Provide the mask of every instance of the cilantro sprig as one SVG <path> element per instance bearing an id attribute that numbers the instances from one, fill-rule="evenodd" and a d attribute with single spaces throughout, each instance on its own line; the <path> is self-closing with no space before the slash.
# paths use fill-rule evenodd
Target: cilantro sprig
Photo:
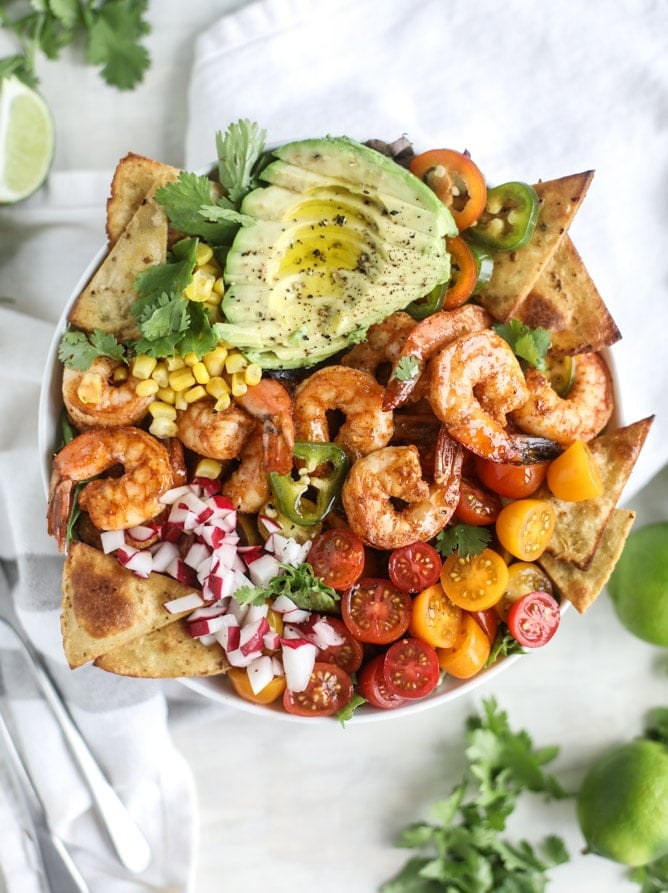
<path id="1" fill-rule="evenodd" d="M 549 330 L 540 327 L 532 328 L 514 318 L 506 323 L 497 323 L 493 325 L 494 331 L 508 343 L 517 357 L 541 371 L 545 371 L 546 365 L 545 359 L 550 346 L 551 334 Z"/>
<path id="2" fill-rule="evenodd" d="M 113 334 L 96 329 L 90 335 L 80 331 L 67 331 L 61 340 L 58 350 L 58 357 L 66 367 L 79 371 L 86 371 L 97 357 L 105 356 L 119 362 L 127 362 L 125 348 L 116 338 Z"/>
<path id="3" fill-rule="evenodd" d="M 281 595 L 287 596 L 300 608 L 311 611 L 331 611 L 336 609 L 340 600 L 340 595 L 315 575 L 310 564 L 303 563 L 295 567 L 285 564 L 280 565 L 282 572 L 271 579 L 266 587 L 243 586 L 234 593 L 235 600 L 243 604 L 261 605 L 268 598 L 275 598 Z"/>
<path id="4" fill-rule="evenodd" d="M 502 890 L 506 893 L 540 892 L 546 889 L 548 869 L 568 861 L 569 855 L 561 838 L 551 834 L 536 847 L 524 839 L 515 844 L 503 838 L 507 820 L 514 810 L 521 795 L 527 792 L 544 794 L 547 800 L 568 796 L 556 778 L 543 768 L 558 756 L 557 746 L 535 748 L 527 731 L 512 731 L 506 713 L 499 708 L 494 698 L 483 701 L 483 714 L 469 717 L 466 726 L 466 751 L 467 765 L 462 779 L 449 794 L 432 805 L 428 819 L 411 824 L 401 834 L 397 846 L 418 850 L 419 854 L 410 859 L 396 876 L 381 886 L 381 893 L 485 893 Z"/>
<path id="5" fill-rule="evenodd" d="M 491 533 L 489 529 L 463 523 L 458 523 L 441 531 L 436 538 L 435 547 L 443 558 L 447 558 L 452 552 L 457 551 L 464 558 L 481 554 L 491 541 Z"/>

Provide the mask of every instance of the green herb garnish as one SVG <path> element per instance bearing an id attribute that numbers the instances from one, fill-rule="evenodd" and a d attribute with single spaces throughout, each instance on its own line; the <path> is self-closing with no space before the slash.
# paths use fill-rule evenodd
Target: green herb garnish
<path id="1" fill-rule="evenodd" d="M 507 323 L 497 323 L 493 325 L 493 330 L 509 344 L 516 356 L 541 371 L 545 371 L 546 367 L 545 358 L 550 347 L 551 337 L 550 331 L 540 327 L 532 328 L 516 319 L 512 319 Z"/>
<path id="2" fill-rule="evenodd" d="M 282 573 L 272 578 L 266 587 L 243 586 L 234 593 L 234 599 L 243 604 L 261 605 L 268 598 L 275 598 L 281 595 L 287 596 L 301 609 L 312 611 L 331 611 L 336 609 L 340 600 L 340 595 L 315 575 L 311 566 L 307 562 L 296 566 L 281 564 Z"/>
<path id="3" fill-rule="evenodd" d="M 442 557 L 447 558 L 452 552 L 457 551 L 463 558 L 481 554 L 491 541 L 491 532 L 487 528 L 461 523 L 445 529 L 438 534 L 435 541 L 435 547 Z"/>
<path id="4" fill-rule="evenodd" d="M 86 371 L 95 359 L 101 356 L 106 356 L 118 362 L 126 362 L 125 348 L 113 335 L 96 328 L 92 333 L 88 334 L 78 331 L 68 331 L 61 340 L 58 350 L 58 357 L 66 367 L 79 371 Z"/>

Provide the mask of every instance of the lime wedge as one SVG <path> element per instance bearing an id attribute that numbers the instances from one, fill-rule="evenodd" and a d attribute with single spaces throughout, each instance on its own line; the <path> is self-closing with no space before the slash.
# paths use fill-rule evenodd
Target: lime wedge
<path id="1" fill-rule="evenodd" d="M 8 77 L 0 82 L 0 203 L 15 203 L 31 195 L 44 181 L 50 169 L 54 152 L 54 128 L 52 116 L 43 98 L 16 77 Z"/>

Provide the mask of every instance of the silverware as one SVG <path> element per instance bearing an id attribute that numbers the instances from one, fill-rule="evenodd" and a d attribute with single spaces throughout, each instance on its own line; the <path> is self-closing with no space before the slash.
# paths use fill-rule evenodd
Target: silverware
<path id="1" fill-rule="evenodd" d="M 12 735 L 0 711 L 0 737 L 4 746 L 4 753 L 18 785 L 17 790 L 25 808 L 39 853 L 45 877 L 52 893 L 89 893 L 89 889 L 70 856 L 62 840 L 50 829 L 44 807 L 25 765 L 14 743 Z"/>
<path id="2" fill-rule="evenodd" d="M 104 824 L 110 841 L 123 865 L 132 873 L 139 873 L 146 869 L 151 860 L 151 851 L 146 839 L 102 772 L 65 705 L 39 654 L 23 632 L 20 621 L 15 612 L 9 593 L 0 593 L 0 620 L 13 634 L 25 654 L 33 678 L 59 725 L 72 754 L 88 787 L 99 816 Z"/>

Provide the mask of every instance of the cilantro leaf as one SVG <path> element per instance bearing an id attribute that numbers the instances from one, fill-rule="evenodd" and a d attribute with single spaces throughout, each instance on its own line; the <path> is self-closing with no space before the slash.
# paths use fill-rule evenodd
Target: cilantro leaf
<path id="1" fill-rule="evenodd" d="M 295 567 L 281 563 L 281 573 L 271 579 L 266 587 L 243 586 L 234 593 L 234 598 L 244 604 L 261 604 L 268 598 L 275 598 L 281 595 L 287 596 L 301 609 L 313 611 L 331 611 L 336 609 L 341 596 L 315 575 L 311 566 L 306 562 Z"/>
<path id="2" fill-rule="evenodd" d="M 464 557 L 468 557 L 480 554 L 488 545 L 491 540 L 491 532 L 485 527 L 479 527 L 461 523 L 445 529 L 438 534 L 435 541 L 435 547 L 442 557 L 447 558 L 452 552 L 457 551 Z"/>
<path id="3" fill-rule="evenodd" d="M 215 246 L 231 243 L 233 236 L 239 228 L 240 219 L 234 219 L 235 209 L 224 195 L 216 199 L 214 195 L 215 184 L 206 176 L 182 170 L 176 180 L 165 184 L 158 189 L 155 194 L 156 201 L 164 207 L 174 228 L 187 235 L 200 237 Z M 212 209 L 218 207 L 227 215 L 212 222 Z M 206 214 L 201 213 L 204 207 Z"/>
<path id="4" fill-rule="evenodd" d="M 101 75 L 106 82 L 122 90 L 131 90 L 141 82 L 150 64 L 150 56 L 139 40 L 150 32 L 150 27 L 144 18 L 147 7 L 147 0 L 108 0 L 99 6 L 90 25 L 86 50 L 86 59 L 91 65 L 102 65 Z"/>
<path id="5" fill-rule="evenodd" d="M 516 319 L 512 319 L 507 323 L 497 323 L 493 325 L 494 331 L 507 342 L 518 357 L 543 372 L 546 367 L 545 358 L 549 349 L 551 340 L 551 334 L 549 330 L 539 327 L 533 329 Z"/>
<path id="6" fill-rule="evenodd" d="M 265 147 L 266 131 L 257 124 L 246 119 L 240 119 L 228 127 L 224 134 L 220 130 L 216 134 L 216 144 L 218 160 L 218 178 L 226 192 L 228 199 L 237 208 L 243 197 L 254 185 L 253 172 Z"/>
<path id="7" fill-rule="evenodd" d="M 412 356 L 407 356 L 400 359 L 394 371 L 394 377 L 400 381 L 409 381 L 417 377 L 419 370 L 419 364 L 417 359 Z"/>
<path id="8" fill-rule="evenodd" d="M 345 727 L 345 723 L 351 719 L 356 709 L 366 703 L 367 703 L 366 699 L 362 696 L 358 694 L 354 694 L 350 701 L 335 714 L 337 718 L 343 727 Z"/>
<path id="9" fill-rule="evenodd" d="M 67 331 L 61 340 L 58 349 L 58 357 L 66 367 L 79 371 L 87 371 L 97 357 L 106 356 L 119 362 L 127 362 L 124 346 L 110 333 L 95 329 L 92 333 L 88 334 L 78 331 Z"/>

